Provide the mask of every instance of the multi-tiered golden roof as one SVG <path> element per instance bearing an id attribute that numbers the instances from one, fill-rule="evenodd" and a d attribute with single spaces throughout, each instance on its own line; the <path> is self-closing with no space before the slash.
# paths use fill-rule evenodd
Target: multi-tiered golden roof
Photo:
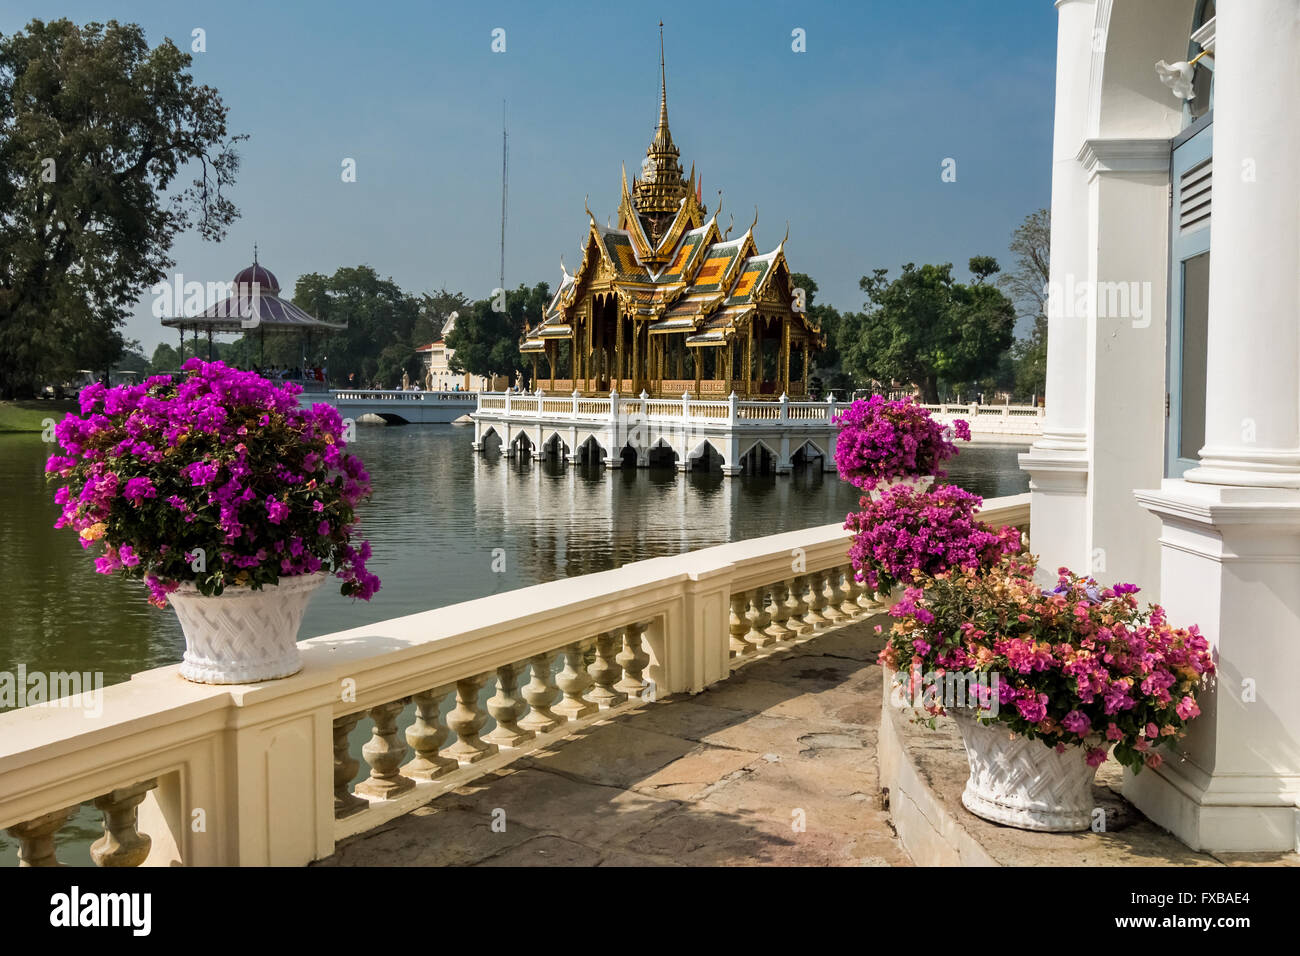
<path id="1" fill-rule="evenodd" d="M 640 174 L 629 187 L 624 169 L 617 229 L 599 225 L 588 209 L 589 228 L 578 270 L 564 276 L 539 325 L 529 330 L 520 351 L 533 359 L 534 382 L 559 393 L 636 394 L 678 398 L 683 394 L 725 396 L 732 392 L 744 398 L 806 395 L 810 353 L 823 347 L 820 331 L 803 310 L 802 296 L 792 286 L 783 243 L 768 253 L 758 254 L 751 227 L 735 240 L 718 231 L 716 212 L 709 220 L 694 166 L 686 179 L 669 129 L 661 37 L 661 95 L 658 124 Z M 539 379 L 538 363 L 544 357 L 548 367 Z"/>

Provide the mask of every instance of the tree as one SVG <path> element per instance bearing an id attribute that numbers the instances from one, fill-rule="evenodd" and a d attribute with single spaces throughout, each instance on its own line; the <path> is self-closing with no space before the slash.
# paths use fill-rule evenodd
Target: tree
<path id="1" fill-rule="evenodd" d="M 189 70 L 193 58 L 167 40 L 150 50 L 138 24 L 92 23 L 82 27 L 62 18 L 48 23 L 33 19 L 23 32 L 0 37 L 0 395 L 29 394 L 42 379 L 63 375 L 79 366 L 107 370 L 126 346 L 118 332 L 134 302 L 175 264 L 169 253 L 176 235 L 192 227 L 208 240 L 219 240 L 239 213 L 223 191 L 233 183 L 239 162 L 234 146 L 243 136 L 227 137 L 227 109 L 214 89 L 195 84 Z M 188 187 L 176 188 L 175 179 L 195 163 L 198 175 Z"/>
<path id="2" fill-rule="evenodd" d="M 1009 248 L 1016 258 L 1015 266 L 998 281 L 1017 305 L 1019 317 L 1032 319 L 1033 326 L 1029 335 L 1012 345 L 1012 358 L 1015 368 L 1015 391 L 1026 399 L 1045 392 L 1048 323 L 1046 313 L 1049 278 L 1050 228 L 1050 212 L 1046 209 L 1039 209 L 1027 217 L 1014 232 Z"/>
<path id="3" fill-rule="evenodd" d="M 433 294 L 424 293 L 419 296 L 419 315 L 416 320 L 413 333 L 415 345 L 425 345 L 442 338 L 445 325 L 453 313 L 458 315 L 468 310 L 472 303 L 461 292 L 450 292 L 444 288 Z"/>
<path id="4" fill-rule="evenodd" d="M 998 270 L 996 262 L 988 257 L 975 257 L 970 264 L 976 280 L 968 285 L 953 281 L 951 264 L 917 266 L 908 262 L 897 279 L 888 280 L 888 270 L 878 269 L 860 280 L 860 288 L 868 295 L 864 314 L 845 314 L 841 337 L 844 365 L 852 374 L 884 383 L 903 381 L 917 385 L 925 402 L 937 403 L 939 379 L 951 382 L 976 380 L 995 370 L 999 356 L 1010 345 L 1015 318 L 1014 306 L 1001 291 L 983 280 Z"/>
<path id="5" fill-rule="evenodd" d="M 348 328 L 343 331 L 330 332 L 319 348 L 327 351 L 331 377 L 337 381 L 346 381 L 349 374 L 356 376 L 357 385 L 368 384 L 378 378 L 382 386 L 391 387 L 400 385 L 402 370 L 418 380 L 421 362 L 415 353 L 414 333 L 421 306 L 419 300 L 401 290 L 391 278 L 382 279 L 371 266 L 342 267 L 329 277 L 314 273 L 301 276 L 296 282 L 293 300 L 299 307 L 326 321 L 347 322 Z M 300 361 L 302 344 L 296 340 L 277 343 L 278 352 L 272 353 L 268 339 L 267 361 L 294 366 Z"/>
<path id="6" fill-rule="evenodd" d="M 149 375 L 155 375 L 170 372 L 177 372 L 183 364 L 176 349 L 165 343 L 159 343 L 156 347 L 150 360 Z"/>
<path id="7" fill-rule="evenodd" d="M 461 313 L 452 332 L 447 337 L 446 346 L 454 351 L 450 363 L 453 371 L 488 376 L 503 375 L 510 379 L 523 370 L 523 361 L 519 348 L 529 323 L 539 321 L 550 299 L 549 285 L 542 281 L 530 289 L 522 284 L 516 289 L 505 293 L 505 311 L 498 310 L 499 300 L 487 299 L 475 301 L 467 311 Z"/>
<path id="8" fill-rule="evenodd" d="M 132 339 L 126 341 L 115 366 L 117 370 L 135 372 L 142 378 L 148 374 L 150 369 L 150 360 L 144 355 L 141 343 L 137 340 Z"/>
<path id="9" fill-rule="evenodd" d="M 825 348 L 810 355 L 813 368 L 810 378 L 810 391 L 816 394 L 827 388 L 842 395 L 853 392 L 854 383 L 843 367 L 840 345 L 843 317 L 837 309 L 830 305 L 814 303 L 819 287 L 813 278 L 805 273 L 792 272 L 790 276 L 791 289 L 802 288 L 805 293 L 805 306 L 809 320 L 821 330 L 826 342 Z"/>
<path id="10" fill-rule="evenodd" d="M 1030 318 L 1045 315 L 1049 278 L 1050 214 L 1048 209 L 1039 209 L 1028 216 L 1014 232 L 1009 248 L 1015 258 L 1015 265 L 998 279 L 998 283 L 1016 305 L 1018 318 Z"/>

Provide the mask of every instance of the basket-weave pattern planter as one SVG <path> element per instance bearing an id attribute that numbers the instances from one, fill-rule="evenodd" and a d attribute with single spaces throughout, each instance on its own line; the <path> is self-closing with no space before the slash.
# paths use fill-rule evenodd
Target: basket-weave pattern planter
<path id="1" fill-rule="evenodd" d="M 297 636 L 308 601 L 328 575 L 320 572 L 281 579 L 280 583 L 257 590 L 244 587 L 227 587 L 220 596 L 202 596 L 191 582 L 184 583 L 168 597 L 181 623 L 187 646 L 180 669 L 181 676 L 195 682 L 215 684 L 244 683 L 288 677 L 303 667 L 297 646 Z"/>
<path id="2" fill-rule="evenodd" d="M 1061 753 L 1037 740 L 1013 734 L 1004 724 L 994 722 L 986 727 L 968 713 L 952 708 L 948 710 L 960 730 L 971 770 L 962 798 L 963 805 L 977 816 L 1001 824 L 1033 831 L 1066 832 L 1089 829 L 1095 804 L 1092 788 L 1097 768 L 1087 765 L 1085 747 L 1069 746 Z"/>

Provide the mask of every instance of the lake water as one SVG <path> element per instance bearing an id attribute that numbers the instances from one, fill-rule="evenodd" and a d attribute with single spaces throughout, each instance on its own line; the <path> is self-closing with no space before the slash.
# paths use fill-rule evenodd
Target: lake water
<path id="1" fill-rule="evenodd" d="M 362 508 L 364 534 L 375 549 L 370 567 L 383 580 L 382 590 L 368 603 L 344 598 L 327 582 L 310 603 L 300 635 L 309 637 L 561 578 L 738 540 L 836 522 L 858 503 L 856 490 L 811 466 L 788 476 L 723 477 L 720 473 L 679 473 L 669 468 L 615 470 L 477 456 L 471 449 L 472 429 L 452 426 L 360 427 L 352 447 L 372 474 L 375 497 Z M 141 584 L 96 573 L 70 531 L 52 528 L 58 514 L 42 470 L 51 448 L 36 435 L 0 435 L 0 578 L 6 587 L 0 606 L 0 670 L 102 672 L 105 685 L 124 681 L 137 671 L 180 661 L 185 641 L 174 613 L 147 605 Z M 949 480 L 988 498 L 1026 492 L 1028 480 L 1015 461 L 1026 445 L 969 445 L 949 465 Z M 61 859 L 88 864 L 88 843 L 99 834 L 97 813 L 84 808 L 60 835 Z M 15 846 L 0 833 L 0 866 L 13 865 Z M 492 572 L 495 549 L 504 550 L 505 571 Z"/>

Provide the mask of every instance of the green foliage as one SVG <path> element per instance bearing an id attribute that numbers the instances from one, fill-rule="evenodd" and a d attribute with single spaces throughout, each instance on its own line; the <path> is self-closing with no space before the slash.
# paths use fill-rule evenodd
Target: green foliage
<path id="1" fill-rule="evenodd" d="M 999 289 L 982 281 L 997 270 L 997 262 L 988 257 L 977 257 L 970 262 L 977 281 L 966 285 L 953 280 L 951 264 L 917 266 L 908 262 L 897 279 L 889 280 L 887 270 L 879 269 L 861 279 L 860 287 L 868 296 L 865 313 L 844 315 L 838 339 L 844 366 L 854 377 L 886 383 L 900 381 L 918 385 L 925 403 L 938 402 L 938 381 L 975 381 L 995 371 L 1000 356 L 1011 343 L 1015 315 L 1013 305 Z"/>
<path id="2" fill-rule="evenodd" d="M 222 192 L 233 183 L 240 161 L 226 127 L 227 109 L 214 89 L 195 84 L 189 70 L 192 58 L 167 40 L 150 50 L 139 25 L 117 23 L 77 25 L 64 18 L 46 23 L 35 19 L 21 32 L 0 38 L 0 394 L 29 393 L 45 379 L 65 377 L 79 366 L 107 371 L 126 347 L 119 330 L 131 305 L 175 263 L 168 253 L 177 234 L 192 227 L 208 240 L 220 239 L 239 212 Z M 176 180 L 191 167 L 197 176 L 187 187 Z"/>
<path id="3" fill-rule="evenodd" d="M 1028 338 L 1018 341 L 1012 346 L 1011 355 L 1014 365 L 1015 388 L 1018 395 L 1026 399 L 1037 397 L 1041 399 L 1045 395 L 1047 355 L 1047 317 L 1041 314 L 1035 318 L 1034 330 Z"/>
<path id="4" fill-rule="evenodd" d="M 1048 209 L 1040 209 L 1027 216 L 1014 233 L 1009 247 L 1016 259 L 1015 267 L 999 278 L 999 284 L 1015 302 L 1021 319 L 1032 319 L 1033 325 L 1030 335 L 1013 343 L 1011 355 L 1015 366 L 1015 389 L 1019 397 L 1027 400 L 1045 394 L 1047 341 L 1048 328 L 1046 315 L 1050 254 L 1050 214 Z"/>
<path id="5" fill-rule="evenodd" d="M 503 375 L 513 381 L 516 372 L 524 370 L 523 358 L 518 350 L 528 326 L 539 321 L 551 296 L 548 283 L 541 282 L 531 288 L 521 285 L 505 294 L 505 311 L 500 311 L 493 307 L 498 303 L 491 299 L 478 300 L 459 316 L 453 330 L 447 337 L 447 346 L 455 351 L 450 364 L 454 371 L 488 376 Z"/>
<path id="6" fill-rule="evenodd" d="M 382 279 L 371 266 L 341 267 L 331 276 L 312 273 L 300 277 L 295 285 L 293 301 L 306 311 L 325 321 L 348 323 L 347 330 L 328 333 L 328 338 L 314 337 L 312 351 L 327 355 L 331 379 L 336 383 L 347 383 L 350 373 L 358 386 L 376 382 L 387 388 L 400 387 L 402 370 L 417 378 L 420 361 L 414 350 L 415 327 L 420 314 L 420 300 L 403 292 L 391 278 Z M 293 367 L 301 364 L 302 341 L 297 337 L 284 337 L 287 341 L 279 345 L 274 361 Z M 308 362 L 313 363 L 319 359 L 308 354 Z M 268 362 L 272 361 L 268 339 Z"/>
<path id="7" fill-rule="evenodd" d="M 853 380 L 844 368 L 840 346 L 844 316 L 833 306 L 815 304 L 815 297 L 818 290 L 818 284 L 808 274 L 791 272 L 791 287 L 805 289 L 805 304 L 809 319 L 820 329 L 826 340 L 826 348 L 811 355 L 814 373 L 810 381 L 810 391 L 820 396 L 827 389 L 845 398 L 854 388 Z"/>
<path id="8" fill-rule="evenodd" d="M 138 340 L 128 340 L 125 344 L 121 355 L 115 365 L 115 369 L 139 373 L 141 377 L 148 375 L 151 366 L 150 361 L 144 354 L 141 344 Z"/>
<path id="9" fill-rule="evenodd" d="M 155 375 L 170 372 L 179 372 L 183 362 L 176 349 L 165 343 L 160 343 L 155 349 L 150 360 L 149 375 Z"/>

